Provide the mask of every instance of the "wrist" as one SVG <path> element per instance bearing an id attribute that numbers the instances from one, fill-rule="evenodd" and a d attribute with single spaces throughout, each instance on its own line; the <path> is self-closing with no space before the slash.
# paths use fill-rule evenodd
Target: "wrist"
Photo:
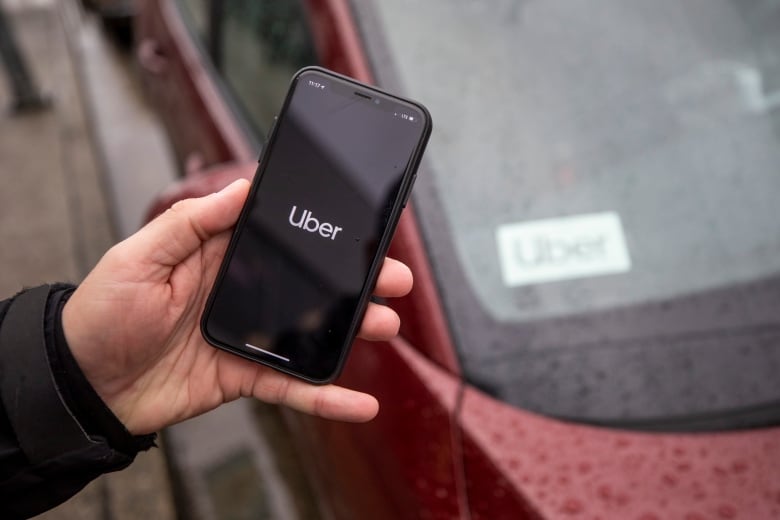
<path id="1" fill-rule="evenodd" d="M 80 356 L 83 352 L 85 335 L 81 334 L 79 327 L 82 321 L 75 301 L 71 300 L 72 288 L 56 302 L 52 342 L 50 358 L 57 364 L 60 382 L 67 390 L 64 394 L 71 409 L 89 434 L 98 435 L 107 439 L 110 445 L 121 452 L 132 453 L 147 449 L 154 445 L 155 434 L 138 436 L 133 433 L 117 406 L 104 396 L 93 382 L 95 375 L 90 376 L 89 372 L 84 370 Z"/>

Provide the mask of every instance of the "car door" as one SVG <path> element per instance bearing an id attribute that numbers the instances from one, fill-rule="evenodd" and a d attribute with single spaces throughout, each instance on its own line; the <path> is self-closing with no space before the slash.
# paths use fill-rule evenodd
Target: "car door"
<path id="1" fill-rule="evenodd" d="M 204 0 L 144 0 L 140 3 L 136 25 L 136 54 L 143 84 L 148 96 L 160 115 L 167 129 L 174 152 L 183 171 L 192 170 L 225 162 L 251 160 L 256 154 L 255 147 L 222 94 L 204 45 L 208 40 L 209 27 L 205 14 L 210 4 Z"/>

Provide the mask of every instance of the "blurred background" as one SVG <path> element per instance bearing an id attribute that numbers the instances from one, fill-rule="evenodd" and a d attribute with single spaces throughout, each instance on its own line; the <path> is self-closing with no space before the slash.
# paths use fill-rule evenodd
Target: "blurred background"
<path id="1" fill-rule="evenodd" d="M 403 217 L 390 253 L 413 267 L 414 293 L 392 304 L 402 318 L 401 335 L 388 343 L 356 345 L 340 383 L 378 395 L 381 415 L 367 425 L 342 425 L 243 400 L 161 432 L 161 448 L 142 454 L 128 470 L 99 478 L 73 499 L 40 519 L 523 519 L 527 518 L 676 519 L 780 519 L 780 210 L 780 0 L 495 0 L 0 0 L 3 63 L 0 75 L 0 297 L 46 281 L 79 281 L 107 249 L 180 198 L 209 194 L 237 177 L 250 178 L 294 71 L 315 63 L 418 100 L 433 114 L 434 131 L 411 202 Z"/>

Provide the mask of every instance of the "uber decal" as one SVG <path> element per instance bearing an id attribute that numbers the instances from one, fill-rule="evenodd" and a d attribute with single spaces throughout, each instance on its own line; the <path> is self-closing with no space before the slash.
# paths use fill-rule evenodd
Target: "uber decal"
<path id="1" fill-rule="evenodd" d="M 501 225 L 496 231 L 499 259 L 504 283 L 508 286 L 517 286 L 624 272 L 630 270 L 631 264 L 619 215 L 613 212 L 600 213 Z"/>

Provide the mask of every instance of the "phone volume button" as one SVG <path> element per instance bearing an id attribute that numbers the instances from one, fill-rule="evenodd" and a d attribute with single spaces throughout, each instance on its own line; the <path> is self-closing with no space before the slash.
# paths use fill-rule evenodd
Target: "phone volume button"
<path id="1" fill-rule="evenodd" d="M 269 141 L 277 125 L 278 120 L 278 116 L 274 116 L 272 124 L 268 131 L 264 142 L 262 147 L 265 148 L 265 147 Z M 262 151 L 258 160 L 259 164 L 262 158 Z"/>
<path id="2" fill-rule="evenodd" d="M 407 188 L 405 193 L 403 202 L 402 207 L 406 207 L 409 198 L 417 178 L 417 174 L 415 173 L 412 178 Z"/>

